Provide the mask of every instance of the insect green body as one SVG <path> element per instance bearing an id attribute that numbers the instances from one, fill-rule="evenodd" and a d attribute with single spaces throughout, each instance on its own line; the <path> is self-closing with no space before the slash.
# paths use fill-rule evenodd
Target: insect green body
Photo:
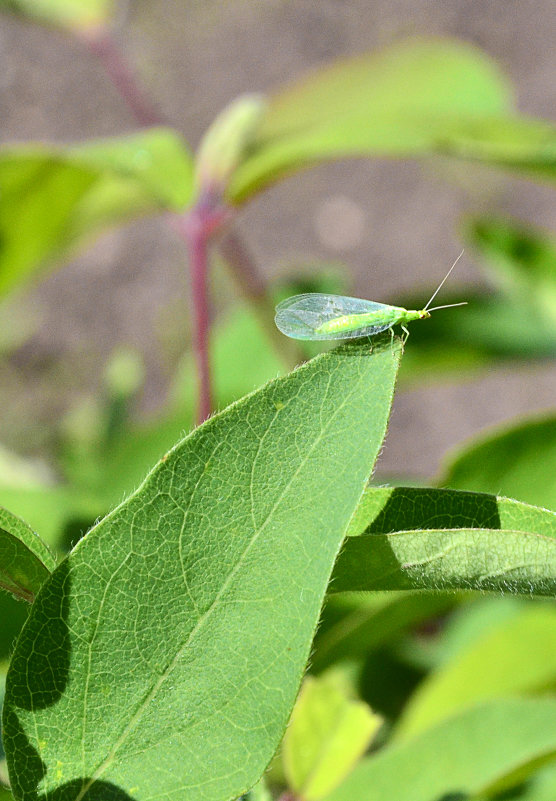
<path id="1" fill-rule="evenodd" d="M 392 306 L 358 298 L 319 293 L 309 293 L 293 296 L 281 302 L 276 308 L 275 322 L 280 331 L 291 338 L 305 340 L 325 340 L 346 339 L 358 337 L 371 337 L 396 325 L 400 325 L 407 336 L 408 332 L 404 325 L 414 320 L 429 318 L 433 310 L 466 304 L 459 303 L 429 308 L 432 301 L 444 283 L 462 254 L 461 253 L 424 308 L 420 310 L 408 310 L 402 307 Z"/>
<path id="2" fill-rule="evenodd" d="M 315 334 L 345 334 L 349 332 L 380 326 L 390 327 L 397 324 L 403 325 L 414 320 L 427 318 L 431 315 L 426 309 L 420 310 L 407 310 L 401 307 L 387 306 L 383 309 L 367 312 L 345 315 L 334 318 L 325 322 L 315 330 Z"/>

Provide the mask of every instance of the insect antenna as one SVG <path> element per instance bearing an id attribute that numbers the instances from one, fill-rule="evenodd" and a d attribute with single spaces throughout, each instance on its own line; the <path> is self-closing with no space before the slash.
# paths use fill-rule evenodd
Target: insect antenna
<path id="1" fill-rule="evenodd" d="M 441 282 L 423 309 L 428 310 L 430 305 L 438 293 L 461 258 L 465 250 L 462 250 Z M 454 305 L 460 305 L 459 303 Z M 437 309 L 442 307 L 436 307 Z"/>
<path id="2" fill-rule="evenodd" d="M 441 309 L 450 308 L 465 305 L 467 305 L 467 302 L 460 302 L 456 303 L 444 305 L 443 305 L 426 309 L 430 312 Z"/>

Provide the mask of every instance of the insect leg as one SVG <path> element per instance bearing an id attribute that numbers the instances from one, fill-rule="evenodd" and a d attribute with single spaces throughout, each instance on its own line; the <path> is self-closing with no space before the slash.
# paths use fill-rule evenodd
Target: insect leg
<path id="1" fill-rule="evenodd" d="M 403 344 L 405 347 L 405 343 L 406 343 L 409 336 L 409 331 L 405 325 L 401 325 L 401 328 L 405 335 L 404 339 L 403 340 Z"/>

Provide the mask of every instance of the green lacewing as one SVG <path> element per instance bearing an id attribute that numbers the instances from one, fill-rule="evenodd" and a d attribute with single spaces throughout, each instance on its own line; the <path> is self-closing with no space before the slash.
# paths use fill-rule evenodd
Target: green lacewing
<path id="1" fill-rule="evenodd" d="M 463 254 L 463 250 L 422 310 L 412 310 L 357 298 L 321 293 L 309 293 L 292 296 L 279 303 L 276 308 L 275 322 L 279 330 L 290 338 L 304 340 L 328 340 L 349 339 L 359 337 L 371 337 L 392 327 L 399 324 L 408 336 L 406 324 L 414 320 L 429 318 L 431 312 L 440 309 L 466 305 L 466 302 L 451 304 L 429 308 L 432 302 Z"/>

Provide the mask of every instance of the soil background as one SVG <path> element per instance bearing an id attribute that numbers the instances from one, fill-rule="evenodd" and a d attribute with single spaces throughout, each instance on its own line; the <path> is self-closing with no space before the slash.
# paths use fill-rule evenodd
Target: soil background
<path id="1" fill-rule="evenodd" d="M 556 103 L 556 13 L 552 1 L 446 0 L 442 3 L 404 0 L 226 0 L 138 0 L 119 7 L 115 35 L 158 109 L 195 146 L 215 115 L 240 92 L 270 92 L 307 71 L 341 57 L 370 50 L 413 36 L 452 36 L 477 45 L 493 57 L 514 83 L 520 111 L 554 120 Z M 353 294 L 394 303 L 413 289 L 435 287 L 461 249 L 457 228 L 466 212 L 503 213 L 556 231 L 555 190 L 506 177 L 497 171 L 444 164 L 370 160 L 330 164 L 292 177 L 250 202 L 240 214 L 238 227 L 270 280 L 323 261 L 344 265 Z M 4 306 L 5 326 L 32 325 L 32 335 L 7 359 L 0 359 L 0 442 L 32 456 L 45 452 L 56 424 L 72 405 L 98 391 L 106 359 L 117 344 L 132 345 L 144 355 L 147 379 L 138 414 L 154 415 L 164 398 L 172 372 L 189 339 L 189 294 L 185 251 L 160 219 L 144 220 L 105 234 L 77 258 Z M 136 131 L 133 118 L 94 57 L 64 33 L 0 15 L 0 140 L 68 142 Z M 517 415 L 553 406 L 556 387 L 556 367 L 545 363 L 518 370 L 513 366 L 440 386 L 424 377 L 420 388 L 398 394 L 379 472 L 427 477 L 435 473 L 446 450 L 479 430 Z M 465 285 L 486 283 L 478 266 L 466 253 L 453 279 L 465 300 Z M 212 285 L 216 315 L 229 303 L 230 284 L 222 270 L 216 270 Z"/>

